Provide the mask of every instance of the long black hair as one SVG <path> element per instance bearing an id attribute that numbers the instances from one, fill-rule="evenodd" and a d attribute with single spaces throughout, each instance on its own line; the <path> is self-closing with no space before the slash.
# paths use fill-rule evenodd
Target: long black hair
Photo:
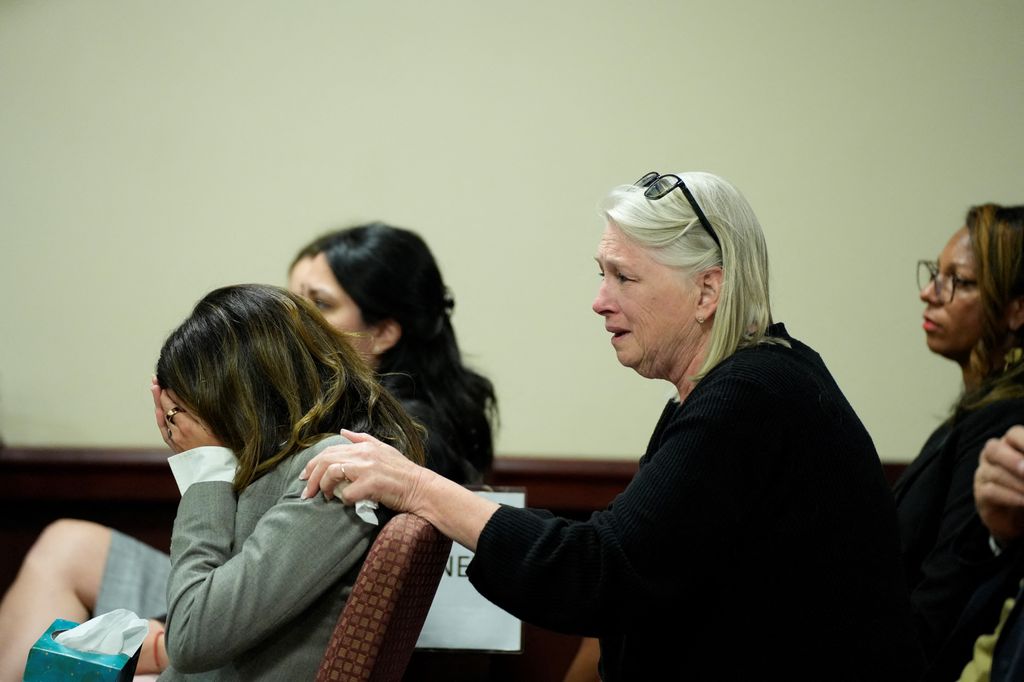
<path id="1" fill-rule="evenodd" d="M 497 404 L 492 382 L 464 365 L 450 319 L 455 302 L 443 281 L 435 259 L 423 239 L 414 232 L 380 223 L 374 223 L 335 231 L 320 237 L 300 251 L 292 265 L 303 259 L 323 254 L 339 284 L 359 308 L 364 322 L 370 325 L 392 318 L 402 327 L 398 342 L 379 357 L 378 373 L 382 382 L 428 430 L 427 465 L 456 481 L 474 481 L 490 469 L 493 459 L 492 429 L 497 419 Z"/>

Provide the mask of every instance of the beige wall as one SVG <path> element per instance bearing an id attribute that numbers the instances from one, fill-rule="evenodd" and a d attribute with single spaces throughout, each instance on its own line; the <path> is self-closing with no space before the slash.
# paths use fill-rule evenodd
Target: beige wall
<path id="1" fill-rule="evenodd" d="M 160 343 L 202 294 L 218 285 L 242 281 L 284 282 L 286 265 L 299 245 L 327 228 L 375 217 L 417 229 L 431 242 L 457 300 L 455 322 L 465 352 L 497 385 L 503 414 L 500 453 L 630 457 L 642 451 L 669 387 L 619 368 L 600 321 L 588 308 L 598 280 L 592 257 L 602 225 L 595 207 L 607 189 L 652 169 L 718 171 L 744 190 L 764 224 L 771 250 L 776 318 L 821 352 L 871 431 L 885 460 L 911 458 L 956 395 L 959 372 L 924 349 L 914 277 L 915 260 L 935 255 L 973 202 L 1023 202 L 1024 4 L 1017 2 L 678 2 L 150 2 L 8 0 L 0 6 L 0 431 L 7 444 L 157 445 L 146 389 Z"/>

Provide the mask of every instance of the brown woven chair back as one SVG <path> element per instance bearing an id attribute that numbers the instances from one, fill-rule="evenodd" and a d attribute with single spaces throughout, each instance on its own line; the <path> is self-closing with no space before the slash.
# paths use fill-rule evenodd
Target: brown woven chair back
<path id="1" fill-rule="evenodd" d="M 404 674 L 443 573 L 452 542 L 425 520 L 413 514 L 401 513 L 392 518 L 378 534 L 359 573 L 350 596 L 334 630 L 317 675 L 317 682 L 399 682 Z"/>

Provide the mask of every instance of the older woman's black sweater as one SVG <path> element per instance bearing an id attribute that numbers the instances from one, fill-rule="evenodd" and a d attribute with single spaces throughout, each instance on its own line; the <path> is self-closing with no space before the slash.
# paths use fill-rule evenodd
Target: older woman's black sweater
<path id="1" fill-rule="evenodd" d="M 603 680 L 913 680 L 921 666 L 902 572 L 894 505 L 869 435 L 815 351 L 789 337 L 781 324 L 769 331 L 791 345 L 765 344 L 735 353 L 712 370 L 681 405 L 671 401 L 662 414 L 634 479 L 607 509 L 580 523 L 559 519 L 546 512 L 502 507 L 484 528 L 468 575 L 484 596 L 527 621 L 556 631 L 601 637 Z"/>

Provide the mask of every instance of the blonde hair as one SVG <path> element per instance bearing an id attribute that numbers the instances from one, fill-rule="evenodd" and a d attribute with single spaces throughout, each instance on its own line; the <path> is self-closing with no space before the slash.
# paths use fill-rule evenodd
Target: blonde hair
<path id="1" fill-rule="evenodd" d="M 769 275 L 767 249 L 761 227 L 750 205 L 739 191 L 723 178 L 704 172 L 679 173 L 721 241 L 720 249 L 701 224 L 693 208 L 682 192 L 674 189 L 661 199 L 651 200 L 644 196 L 644 188 L 633 185 L 623 185 L 612 190 L 602 205 L 606 219 L 619 228 L 626 237 L 649 251 L 654 259 L 689 276 L 720 266 L 723 273 L 717 309 L 713 317 L 708 350 L 701 367 L 691 380 L 697 382 L 719 363 L 740 349 L 767 342 L 785 343 L 767 336 L 767 329 L 772 322 L 769 298 Z"/>

